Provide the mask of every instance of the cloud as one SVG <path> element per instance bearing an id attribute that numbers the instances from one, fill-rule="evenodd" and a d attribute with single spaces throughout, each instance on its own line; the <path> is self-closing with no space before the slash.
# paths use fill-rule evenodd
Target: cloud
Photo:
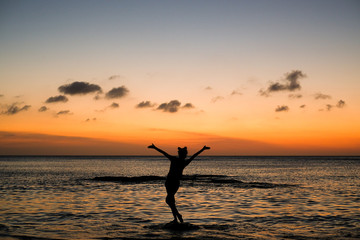
<path id="1" fill-rule="evenodd" d="M 149 102 L 151 101 L 143 101 L 136 105 L 136 108 L 150 108 L 155 106 L 157 104 L 153 103 Z"/>
<path id="2" fill-rule="evenodd" d="M 68 98 L 66 96 L 62 95 L 57 95 L 59 96 L 50 97 L 44 102 L 46 103 L 50 103 L 63 102 L 67 102 L 68 100 Z"/>
<path id="3" fill-rule="evenodd" d="M 102 90 L 100 86 L 95 84 L 91 84 L 87 82 L 79 82 L 77 81 L 70 84 L 63 85 L 58 88 L 59 92 L 61 92 L 65 94 L 74 95 L 82 95 L 90 93 L 98 92 L 102 92 Z"/>
<path id="4" fill-rule="evenodd" d="M 0 94 L 0 98 L 3 97 L 5 96 L 2 94 Z"/>
<path id="5" fill-rule="evenodd" d="M 331 99 L 331 96 L 329 95 L 324 94 L 320 93 L 316 93 L 315 95 L 314 93 L 314 97 L 316 100 L 323 99 Z"/>
<path id="6" fill-rule="evenodd" d="M 185 109 L 191 109 L 196 107 L 191 103 L 186 103 L 185 105 L 181 106 L 181 102 L 180 102 L 177 100 L 173 100 L 167 103 L 163 103 L 159 105 L 156 109 L 157 110 L 162 110 L 164 112 L 168 112 L 173 113 L 177 112 L 180 108 Z"/>
<path id="7" fill-rule="evenodd" d="M 113 103 L 103 109 L 99 110 L 94 110 L 97 112 L 98 112 L 102 113 L 108 110 L 109 109 L 115 109 L 120 107 L 120 105 L 118 103 L 114 102 Z"/>
<path id="8" fill-rule="evenodd" d="M 18 113 L 22 111 L 26 111 L 32 106 L 30 105 L 25 105 L 21 107 L 18 106 L 18 103 L 14 103 L 8 107 L 6 111 L 1 112 L 1 114 L 6 115 L 13 115 Z"/>
<path id="9" fill-rule="evenodd" d="M 90 119 L 91 118 L 88 118 L 84 121 L 87 122 L 92 121 L 96 121 L 98 119 L 94 118 Z"/>
<path id="10" fill-rule="evenodd" d="M 341 100 L 339 100 L 336 105 L 337 108 L 343 108 L 345 105 L 345 101 Z M 327 111 L 331 111 L 335 106 L 330 104 L 326 104 L 326 109 Z M 323 109 L 318 110 L 321 111 L 323 111 Z"/>
<path id="11" fill-rule="evenodd" d="M 235 91 L 232 91 L 231 95 L 241 95 L 243 94 L 239 91 L 237 90 L 233 90 Z"/>
<path id="12" fill-rule="evenodd" d="M 108 80 L 114 80 L 124 78 L 120 75 L 113 75 L 109 77 Z"/>
<path id="13" fill-rule="evenodd" d="M 48 110 L 50 110 L 45 106 L 43 106 L 39 108 L 38 111 L 40 112 L 44 112 Z"/>
<path id="14" fill-rule="evenodd" d="M 331 111 L 331 110 L 333 107 L 333 105 L 329 104 L 327 104 L 326 107 L 327 111 Z"/>
<path id="15" fill-rule="evenodd" d="M 213 88 L 209 86 L 204 89 L 205 90 L 212 90 Z"/>
<path id="16" fill-rule="evenodd" d="M 280 82 L 274 82 L 270 83 L 270 84 L 266 90 L 260 90 L 260 95 L 268 97 L 272 92 L 287 91 L 293 91 L 302 89 L 300 84 L 299 79 L 306 77 L 306 76 L 302 71 L 298 70 L 293 70 L 292 72 L 288 73 L 285 74 L 285 78 L 280 80 Z"/>
<path id="17" fill-rule="evenodd" d="M 177 112 L 181 104 L 178 100 L 173 100 L 168 103 L 163 103 L 158 106 L 157 110 L 163 110 L 164 112 L 168 112 L 173 113 Z"/>
<path id="18" fill-rule="evenodd" d="M 113 108 L 119 108 L 119 104 L 114 102 L 108 107 Z"/>
<path id="19" fill-rule="evenodd" d="M 301 105 L 300 108 L 305 108 L 307 106 L 305 105 Z"/>
<path id="20" fill-rule="evenodd" d="M 61 110 L 63 111 L 59 111 L 56 115 L 70 115 L 71 114 L 70 110 Z"/>
<path id="21" fill-rule="evenodd" d="M 100 100 L 101 98 L 102 97 L 98 94 L 94 96 L 94 100 Z"/>
<path id="22" fill-rule="evenodd" d="M 31 106 L 32 105 L 27 105 L 23 106 L 20 110 L 20 111 L 25 110 L 25 111 L 29 109 Z"/>
<path id="23" fill-rule="evenodd" d="M 284 112 L 289 111 L 289 107 L 285 105 L 281 105 L 283 106 L 277 106 L 277 109 L 276 107 L 275 112 L 281 112 L 286 111 Z"/>
<path id="24" fill-rule="evenodd" d="M 298 79 L 306 77 L 306 75 L 300 71 L 299 70 L 295 70 L 290 73 L 287 73 L 286 76 L 286 80 L 287 80 L 291 83 L 288 85 L 288 89 L 291 91 L 294 90 L 301 89 L 301 87 L 299 83 L 298 84 Z"/>
<path id="25" fill-rule="evenodd" d="M 336 105 L 336 107 L 341 108 L 343 108 L 345 105 L 345 101 L 341 100 L 340 99 Z"/>
<path id="26" fill-rule="evenodd" d="M 220 96 L 217 96 L 213 98 L 212 97 L 211 102 L 213 102 L 214 103 L 218 101 L 224 100 L 224 97 Z"/>
<path id="27" fill-rule="evenodd" d="M 260 89 L 259 92 L 260 95 L 265 97 L 269 97 L 270 96 L 269 92 L 266 91 L 262 89 Z"/>
<path id="28" fill-rule="evenodd" d="M 114 88 L 108 92 L 106 93 L 105 97 L 109 99 L 119 98 L 123 97 L 128 94 L 129 90 L 124 86 L 120 86 L 122 87 Z"/>
<path id="29" fill-rule="evenodd" d="M 288 97 L 292 99 L 297 99 L 302 98 L 302 95 L 300 94 L 289 94 Z"/>
<path id="30" fill-rule="evenodd" d="M 195 108 L 195 106 L 191 103 L 187 103 L 183 106 L 181 107 L 183 108 L 187 108 L 188 109 Z"/>

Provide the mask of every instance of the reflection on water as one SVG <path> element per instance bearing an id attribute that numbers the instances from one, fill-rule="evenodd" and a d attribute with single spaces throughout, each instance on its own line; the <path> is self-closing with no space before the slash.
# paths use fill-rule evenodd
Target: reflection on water
<path id="1" fill-rule="evenodd" d="M 356 158 L 227 158 L 223 157 L 211 158 L 203 157 L 198 161 L 194 161 L 185 171 L 186 176 L 177 195 L 177 204 L 186 222 L 197 227 L 178 230 L 164 227 L 173 217 L 165 202 L 165 191 L 162 179 L 166 175 L 169 163 L 161 158 L 134 157 L 130 158 L 43 158 L 1 159 L 0 237 L 25 238 L 38 237 L 58 239 L 169 239 L 173 238 L 194 239 L 233 239 L 240 238 L 263 239 L 306 238 L 355 239 L 360 237 L 359 181 L 360 161 Z M 148 176 L 159 176 L 150 181 Z M 117 178 L 109 179 L 104 176 L 112 176 Z"/>

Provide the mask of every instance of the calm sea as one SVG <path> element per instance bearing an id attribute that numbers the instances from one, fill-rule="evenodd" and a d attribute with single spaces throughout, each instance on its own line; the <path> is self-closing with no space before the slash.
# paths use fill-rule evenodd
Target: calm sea
<path id="1" fill-rule="evenodd" d="M 360 157 L 198 157 L 185 170 L 181 188 L 176 195 L 177 206 L 186 223 L 183 227 L 171 228 L 166 224 L 172 220 L 172 215 L 165 201 L 164 179 L 169 167 L 169 161 L 161 157 L 52 157 L 48 156 L 34 157 L 2 157 L 0 161 L 0 238 L 7 239 L 185 239 L 360 239 Z"/>

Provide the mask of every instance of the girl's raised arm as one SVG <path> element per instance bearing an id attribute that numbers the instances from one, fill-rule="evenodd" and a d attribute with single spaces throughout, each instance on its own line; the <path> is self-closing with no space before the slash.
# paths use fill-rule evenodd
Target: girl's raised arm
<path id="1" fill-rule="evenodd" d="M 162 154 L 170 160 L 174 157 L 164 151 L 157 147 L 153 144 L 149 146 L 147 147 L 150 148 L 151 148 L 156 150 Z"/>
<path id="2" fill-rule="evenodd" d="M 189 160 L 186 161 L 186 167 L 189 163 L 190 164 L 191 161 L 201 153 L 205 150 L 211 149 L 209 148 L 211 147 L 207 147 L 206 144 L 202 149 L 197 152 L 191 157 L 190 156 Z"/>

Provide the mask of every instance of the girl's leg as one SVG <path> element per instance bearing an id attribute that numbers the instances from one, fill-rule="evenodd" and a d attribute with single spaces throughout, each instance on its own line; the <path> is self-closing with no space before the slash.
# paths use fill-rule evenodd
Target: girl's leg
<path id="1" fill-rule="evenodd" d="M 174 217 L 174 220 L 176 223 L 178 218 L 180 222 L 183 222 L 183 220 L 182 216 L 178 211 L 175 204 L 175 198 L 173 194 L 168 194 L 166 198 L 166 202 L 169 206 L 171 209 L 172 213 Z"/>
<path id="2" fill-rule="evenodd" d="M 177 217 L 181 223 L 182 221 L 183 223 L 183 219 L 181 215 L 178 211 L 175 204 L 175 195 L 179 187 L 180 183 L 178 182 L 173 182 L 167 181 L 165 184 L 167 192 L 166 202 L 169 206 L 171 209 L 172 213 L 174 217 L 174 221 L 178 222 L 177 221 Z"/>

